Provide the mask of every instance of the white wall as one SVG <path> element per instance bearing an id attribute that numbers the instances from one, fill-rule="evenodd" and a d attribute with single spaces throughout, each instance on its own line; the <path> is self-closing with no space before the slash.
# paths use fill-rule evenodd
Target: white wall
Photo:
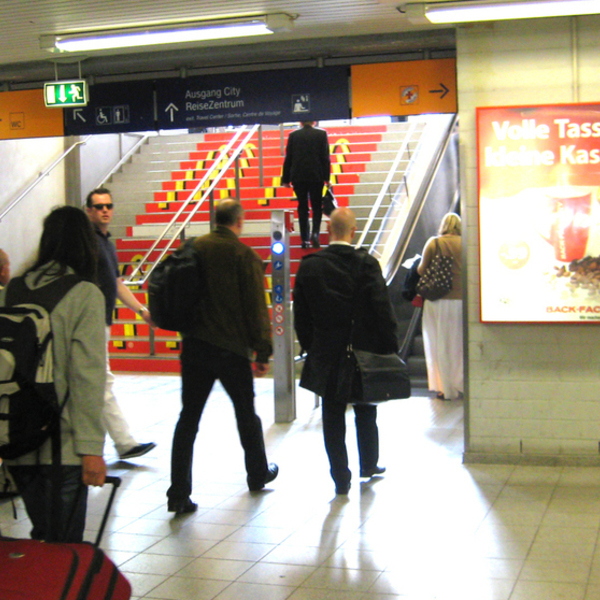
<path id="1" fill-rule="evenodd" d="M 80 161 L 81 197 L 82 205 L 88 193 L 99 185 L 103 179 L 119 161 L 139 140 L 143 134 L 133 134 L 109 134 L 92 136 L 86 143 L 80 147 Z"/>
<path id="2" fill-rule="evenodd" d="M 600 328 L 596 325 L 566 325 L 480 324 L 479 319 L 479 260 L 475 116 L 475 107 L 600 101 L 600 16 L 587 16 L 578 18 L 526 20 L 462 27 L 457 31 L 457 57 L 462 183 L 468 281 L 468 360 L 468 403 L 466 409 L 467 439 L 465 457 L 466 461 L 533 462 L 553 464 L 600 464 Z"/>
<path id="3" fill-rule="evenodd" d="M 65 203 L 65 184 L 64 165 L 60 164 L 38 184 L 0 223 L 0 247 L 9 254 L 13 274 L 18 274 L 35 256 L 42 228 L 42 220 L 52 207 Z M 64 150 L 64 138 L 41 138 L 25 140 L 10 140 L 0 141 L 0 161 L 2 177 L 2 186 L 0 190 L 0 214 L 16 196 L 38 177 Z"/>

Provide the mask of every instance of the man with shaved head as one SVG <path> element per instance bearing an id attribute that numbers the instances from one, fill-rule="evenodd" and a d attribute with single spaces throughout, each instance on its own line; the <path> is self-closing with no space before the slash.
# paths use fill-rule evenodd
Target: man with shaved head
<path id="1" fill-rule="evenodd" d="M 337 373 L 352 331 L 353 348 L 384 354 L 398 351 L 396 332 L 396 322 L 381 269 L 377 260 L 362 250 L 355 250 L 351 244 L 356 231 L 356 217 L 350 208 L 339 208 L 332 213 L 329 224 L 330 243 L 327 248 L 303 258 L 296 277 L 294 292 L 294 324 L 301 347 L 307 354 L 299 385 L 321 396 L 324 441 L 337 494 L 349 494 L 351 478 L 345 441 L 345 414 L 350 394 L 337 389 Z M 354 405 L 361 477 L 366 478 L 382 474 L 386 468 L 378 465 L 379 455 L 379 438 L 376 420 L 377 410 L 376 405 Z"/>

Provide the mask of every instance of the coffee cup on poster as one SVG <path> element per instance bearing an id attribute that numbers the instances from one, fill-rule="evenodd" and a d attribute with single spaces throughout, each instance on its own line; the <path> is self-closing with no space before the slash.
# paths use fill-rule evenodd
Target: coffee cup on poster
<path id="1" fill-rule="evenodd" d="M 569 262 L 583 258 L 586 254 L 586 249 L 590 235 L 592 205 L 593 197 L 592 188 L 579 186 L 559 186 L 548 189 L 547 194 L 551 208 L 551 219 L 549 235 L 544 237 L 554 248 L 555 258 L 562 262 Z"/>

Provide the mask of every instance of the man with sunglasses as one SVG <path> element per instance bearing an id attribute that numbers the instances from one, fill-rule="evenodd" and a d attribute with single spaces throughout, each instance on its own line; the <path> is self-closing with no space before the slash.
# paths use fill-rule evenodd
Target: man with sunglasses
<path id="1" fill-rule="evenodd" d="M 86 199 L 86 212 L 96 232 L 99 249 L 98 262 L 98 284 L 105 297 L 106 323 L 106 338 L 109 343 L 112 318 L 117 298 L 126 306 L 137 313 L 148 325 L 153 326 L 148 309 L 138 301 L 120 277 L 116 249 L 110 241 L 109 226 L 112 220 L 114 206 L 110 191 L 106 188 L 97 188 L 89 193 Z M 144 455 L 156 447 L 155 443 L 138 443 L 132 436 L 128 425 L 116 400 L 113 390 L 114 376 L 111 371 L 107 352 L 107 374 L 105 394 L 105 404 L 103 414 L 106 428 L 121 459 L 126 460 Z"/>

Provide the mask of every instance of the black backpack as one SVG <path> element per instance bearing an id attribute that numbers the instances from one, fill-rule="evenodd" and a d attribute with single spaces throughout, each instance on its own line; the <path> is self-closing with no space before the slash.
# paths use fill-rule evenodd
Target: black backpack
<path id="1" fill-rule="evenodd" d="M 53 309 L 69 290 L 80 281 L 79 277 L 71 274 L 59 278 L 35 290 L 29 289 L 22 278 L 12 279 L 6 291 L 5 306 L 0 309 L 0 459 L 14 459 L 37 449 L 51 436 L 60 436 L 60 415 L 68 396 L 59 404 L 54 384 L 53 368 L 52 335 L 50 316 Z M 60 447 L 56 448 L 53 441 L 53 451 L 60 451 Z"/>
<path id="2" fill-rule="evenodd" d="M 150 276 L 148 287 L 148 303 L 152 320 L 161 329 L 186 333 L 191 330 L 194 324 L 197 312 L 197 304 L 203 288 L 201 266 L 197 252 L 193 247 L 193 240 L 189 240 L 155 267 Z"/>

